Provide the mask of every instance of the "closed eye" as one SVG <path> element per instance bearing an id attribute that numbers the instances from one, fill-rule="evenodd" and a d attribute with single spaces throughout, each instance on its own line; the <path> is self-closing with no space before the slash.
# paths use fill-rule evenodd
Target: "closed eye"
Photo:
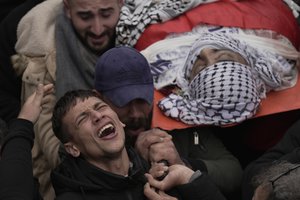
<path id="1" fill-rule="evenodd" d="M 230 53 L 222 52 L 216 59 L 217 62 L 226 61 L 234 61 L 235 59 Z"/>
<path id="2" fill-rule="evenodd" d="M 93 17 L 92 13 L 88 12 L 79 12 L 78 15 L 81 19 L 85 21 L 91 19 Z"/>
<path id="3" fill-rule="evenodd" d="M 84 112 L 80 114 L 78 118 L 77 116 L 76 124 L 75 122 L 77 128 L 80 127 L 81 124 L 86 121 L 89 115 L 87 112 Z"/>
<path id="4" fill-rule="evenodd" d="M 112 10 L 110 9 L 106 10 L 102 10 L 100 13 L 103 18 L 109 18 L 112 14 Z"/>
<path id="5" fill-rule="evenodd" d="M 104 108 L 108 107 L 108 105 L 101 102 L 99 102 L 95 104 L 93 109 L 96 111 L 98 111 Z"/>

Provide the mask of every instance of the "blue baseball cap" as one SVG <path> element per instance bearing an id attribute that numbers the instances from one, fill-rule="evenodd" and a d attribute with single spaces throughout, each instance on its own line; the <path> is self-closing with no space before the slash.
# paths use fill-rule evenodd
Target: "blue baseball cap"
<path id="1" fill-rule="evenodd" d="M 115 47 L 105 52 L 97 61 L 95 71 L 95 75 L 94 88 L 103 95 L 107 97 L 112 103 L 119 107 L 123 107 L 131 101 L 135 99 L 142 99 L 146 101 L 152 105 L 154 92 L 153 78 L 151 73 L 149 64 L 145 57 L 139 52 L 135 49 L 130 47 L 122 46 L 118 46 L 120 47 Z"/>

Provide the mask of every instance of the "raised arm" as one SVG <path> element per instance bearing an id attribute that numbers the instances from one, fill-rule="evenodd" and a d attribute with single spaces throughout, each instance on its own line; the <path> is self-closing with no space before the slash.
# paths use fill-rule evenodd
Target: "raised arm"
<path id="1" fill-rule="evenodd" d="M 31 149 L 33 145 L 34 136 L 33 125 L 36 121 L 41 111 L 44 96 L 52 92 L 53 86 L 52 84 L 44 86 L 40 84 L 32 95 L 27 99 L 20 112 L 17 119 L 12 121 L 9 127 L 9 131 L 4 140 L 1 151 L 0 172 L 0 199 L 26 199 L 30 200 L 39 198 L 37 184 L 36 186 L 33 178 Z"/>

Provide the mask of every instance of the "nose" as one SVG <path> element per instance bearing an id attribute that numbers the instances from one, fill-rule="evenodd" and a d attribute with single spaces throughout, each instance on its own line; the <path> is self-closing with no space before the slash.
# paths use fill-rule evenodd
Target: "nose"
<path id="1" fill-rule="evenodd" d="M 95 124 L 99 122 L 100 122 L 101 118 L 103 117 L 101 113 L 97 111 L 93 110 L 90 111 L 90 116 L 93 123 Z"/>
<path id="2" fill-rule="evenodd" d="M 92 23 L 91 26 L 91 31 L 94 35 L 98 36 L 102 34 L 101 33 L 103 32 L 103 25 L 101 21 L 101 19 L 97 18 L 95 18 Z"/>
<path id="3" fill-rule="evenodd" d="M 205 66 L 209 66 L 215 63 L 216 63 L 217 59 L 216 58 L 216 53 L 214 49 L 205 48 L 201 51 L 200 56 L 203 59 Z"/>
<path id="4" fill-rule="evenodd" d="M 144 115 L 143 114 L 141 108 L 136 104 L 133 102 L 132 102 L 130 106 L 130 110 L 129 115 L 130 118 L 137 118 L 135 119 L 140 118 Z"/>

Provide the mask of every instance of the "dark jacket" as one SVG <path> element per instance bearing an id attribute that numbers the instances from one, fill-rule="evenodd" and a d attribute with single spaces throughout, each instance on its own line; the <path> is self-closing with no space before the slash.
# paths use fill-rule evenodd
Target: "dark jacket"
<path id="1" fill-rule="evenodd" d="M 281 140 L 277 144 L 267 151 L 260 157 L 254 161 L 249 164 L 246 168 L 244 174 L 242 187 L 243 193 L 243 200 L 251 200 L 254 192 L 254 189 L 251 183 L 253 177 L 259 173 L 263 169 L 271 165 L 275 161 L 281 160 L 282 161 L 287 161 L 293 163 L 300 163 L 300 120 L 299 120 L 291 127 L 290 127 Z"/>
<path id="2" fill-rule="evenodd" d="M 33 179 L 32 164 L 31 149 L 33 145 L 34 134 L 33 131 L 33 124 L 29 121 L 21 119 L 17 119 L 12 121 L 9 127 L 9 132 L 5 139 L 1 149 L 0 174 L 0 200 L 10 199 L 35 200 L 40 198 L 38 191 L 38 186 L 37 181 Z"/>
<path id="3" fill-rule="evenodd" d="M 16 7 L 24 2 L 26 0 L 0 0 L 0 23 L 11 11 L 12 10 Z"/>
<path id="4" fill-rule="evenodd" d="M 240 189 L 241 181 L 242 181 L 243 171 L 238 159 L 226 148 L 221 139 L 216 136 L 213 127 L 193 127 L 179 130 L 175 129 L 169 133 L 172 135 L 173 141 L 181 157 L 189 163 L 194 171 L 199 170 L 202 172 L 207 172 L 212 180 L 225 195 L 229 195 L 236 192 Z"/>
<path id="5" fill-rule="evenodd" d="M 75 200 L 78 199 L 82 199 L 121 200 L 141 200 L 146 199 L 143 194 L 144 186 L 146 179 L 144 175 L 148 170 L 149 167 L 147 163 L 143 160 L 130 148 L 128 148 L 128 152 L 130 159 L 133 164 L 132 168 L 130 169 L 128 177 L 121 176 L 107 172 L 93 166 L 81 158 L 74 158 L 67 156 L 60 166 L 51 173 L 51 178 L 56 194 L 58 200 L 69 199 Z M 169 192 L 170 195 L 175 196 L 179 199 L 195 199 L 199 200 L 203 199 L 216 200 L 220 200 L 225 199 L 214 185 L 205 174 L 202 175 L 191 183 L 179 186 Z"/>

